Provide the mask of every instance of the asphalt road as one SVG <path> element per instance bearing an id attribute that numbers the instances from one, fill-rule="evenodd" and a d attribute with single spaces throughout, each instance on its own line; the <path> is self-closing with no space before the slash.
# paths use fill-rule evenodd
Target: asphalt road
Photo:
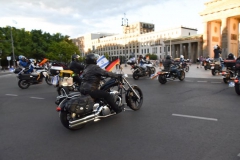
<path id="1" fill-rule="evenodd" d="M 121 160 L 125 159 L 130 160 L 145 160 L 149 159 L 156 160 L 234 160 L 240 159 L 240 140 L 239 136 L 240 130 L 239 124 L 240 120 L 240 108 L 239 103 L 240 97 L 235 93 L 234 89 L 223 83 L 221 78 L 194 78 L 188 77 L 182 82 L 175 80 L 162 85 L 156 80 L 151 80 L 147 78 L 140 78 L 137 82 L 130 78 L 129 79 L 130 84 L 137 84 L 142 90 L 144 94 L 144 102 L 140 111 L 132 111 L 128 107 L 126 111 L 118 115 L 93 123 L 86 125 L 83 129 L 76 131 L 69 131 L 62 126 L 59 119 L 58 114 L 55 110 L 56 106 L 54 103 L 57 93 L 55 88 L 44 83 L 40 85 L 32 86 L 24 91 L 17 86 L 17 81 L 14 75 L 0 75 L 0 152 L 0 160 L 43 160 L 54 159 L 63 160 L 67 159 L 71 160 L 75 159 L 92 160 L 98 159 L 105 160 Z"/>

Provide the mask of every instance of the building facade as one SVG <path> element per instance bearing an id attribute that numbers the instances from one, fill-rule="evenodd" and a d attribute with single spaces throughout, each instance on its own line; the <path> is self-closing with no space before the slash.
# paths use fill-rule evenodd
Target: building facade
<path id="1" fill-rule="evenodd" d="M 139 55 L 156 54 L 158 58 L 165 58 L 166 55 L 171 55 L 174 57 L 178 57 L 182 54 L 184 54 L 186 58 L 197 57 L 195 56 L 191 56 L 189 52 L 185 52 L 186 48 L 190 47 L 186 45 L 179 45 L 183 43 L 182 41 L 188 39 L 189 43 L 190 43 L 189 39 L 194 39 L 196 42 L 201 41 L 201 35 L 196 40 L 197 29 L 180 26 L 175 28 L 171 28 L 164 30 L 159 31 L 155 31 L 155 25 L 150 23 L 141 22 L 137 22 L 128 26 L 123 26 L 122 34 L 93 33 L 87 34 L 83 36 L 72 40 L 78 47 L 80 51 L 83 55 L 92 52 L 94 52 L 100 55 L 108 54 L 110 59 L 114 59 L 120 57 L 124 60 L 129 58 L 131 56 L 138 58 Z M 194 48 L 192 46 L 191 50 Z"/>

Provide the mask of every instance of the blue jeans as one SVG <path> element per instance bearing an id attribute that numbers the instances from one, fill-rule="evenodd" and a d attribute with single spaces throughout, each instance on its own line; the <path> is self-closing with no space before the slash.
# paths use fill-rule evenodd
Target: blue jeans
<path id="1" fill-rule="evenodd" d="M 177 68 L 173 67 L 171 67 L 170 71 L 173 72 L 177 73 L 178 77 L 180 77 L 180 73 Z"/>

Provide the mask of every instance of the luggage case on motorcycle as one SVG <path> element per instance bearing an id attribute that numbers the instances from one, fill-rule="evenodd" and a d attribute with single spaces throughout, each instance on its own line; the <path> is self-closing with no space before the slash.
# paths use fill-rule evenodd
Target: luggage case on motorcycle
<path id="1" fill-rule="evenodd" d="M 66 108 L 69 112 L 79 114 L 86 114 L 91 113 L 93 109 L 94 101 L 91 97 L 92 96 L 86 95 L 81 95 L 80 97 L 76 97 L 69 100 L 66 104 Z"/>
<path id="2" fill-rule="evenodd" d="M 52 66 L 50 69 L 50 73 L 53 75 L 58 75 L 59 74 L 62 69 L 63 71 L 63 67 L 61 66 Z"/>
<path id="3" fill-rule="evenodd" d="M 225 67 L 233 69 L 233 65 L 234 67 L 236 63 L 236 60 L 224 60 L 224 63 Z"/>
<path id="4" fill-rule="evenodd" d="M 29 80 L 30 78 L 30 74 L 20 74 L 19 77 L 19 79 L 24 80 Z"/>
<path id="5" fill-rule="evenodd" d="M 59 76 L 62 77 L 72 77 L 73 71 L 69 70 L 61 70 Z"/>

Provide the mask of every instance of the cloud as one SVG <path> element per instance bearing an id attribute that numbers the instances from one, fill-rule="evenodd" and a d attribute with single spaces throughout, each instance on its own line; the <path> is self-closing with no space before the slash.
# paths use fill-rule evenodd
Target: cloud
<path id="1" fill-rule="evenodd" d="M 96 1 L 90 0 L 86 1 L 80 0 L 74 0 L 70 1 L 64 0 L 59 0 L 55 2 L 51 0 L 0 0 L 1 5 L 0 8 L 0 26 L 13 25 L 18 28 L 24 28 L 27 30 L 36 29 L 40 29 L 46 32 L 53 33 L 59 32 L 64 35 L 68 35 L 73 38 L 80 35 L 91 32 L 102 32 L 121 33 L 121 24 L 125 12 L 130 24 L 137 21 L 153 23 L 155 24 L 157 30 L 168 27 L 173 27 L 181 25 L 196 28 L 200 28 L 201 18 L 198 13 L 204 9 L 204 2 L 207 0 L 200 0 L 196 1 L 190 0 L 150 0 L 146 1 L 140 0 L 130 0 L 126 1 L 118 0 L 112 0 Z M 17 21 L 17 25 L 13 24 L 12 20 Z"/>

